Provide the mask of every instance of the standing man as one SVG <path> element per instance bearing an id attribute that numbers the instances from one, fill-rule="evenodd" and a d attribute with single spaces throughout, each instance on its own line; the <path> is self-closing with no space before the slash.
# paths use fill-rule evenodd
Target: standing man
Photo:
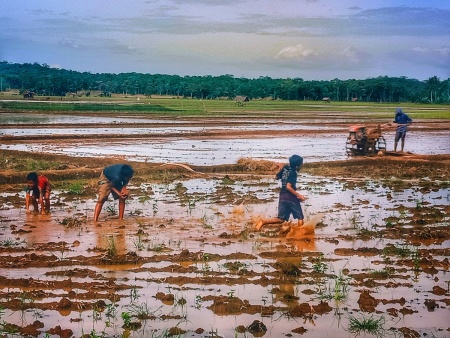
<path id="1" fill-rule="evenodd" d="M 94 221 L 97 221 L 105 201 L 107 200 L 110 193 L 113 195 L 114 200 L 119 199 L 119 219 L 123 219 L 125 207 L 125 202 L 128 197 L 128 193 L 127 186 L 130 180 L 133 176 L 134 172 L 131 166 L 126 164 L 116 164 L 105 167 L 102 172 L 98 183 L 99 187 L 98 194 L 98 199 L 94 213 Z"/>
<path id="2" fill-rule="evenodd" d="M 403 112 L 401 108 L 397 108 L 394 121 L 397 125 L 397 130 L 396 130 L 394 146 L 394 150 L 396 153 L 397 149 L 398 142 L 401 138 L 401 150 L 403 153 L 406 133 L 407 131 L 407 126 L 411 124 L 413 122 L 411 118 L 406 114 Z"/>

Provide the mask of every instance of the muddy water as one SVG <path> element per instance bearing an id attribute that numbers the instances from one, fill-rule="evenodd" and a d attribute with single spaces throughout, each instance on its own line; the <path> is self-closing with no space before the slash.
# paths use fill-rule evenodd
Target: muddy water
<path id="1" fill-rule="evenodd" d="M 309 199 L 302 205 L 307 220 L 322 214 L 322 222 L 317 224 L 314 235 L 286 239 L 270 226 L 260 232 L 251 231 L 258 219 L 276 216 L 278 187 L 272 176 L 249 177 L 218 174 L 166 183 L 130 183 L 131 196 L 127 203 L 125 220 L 117 221 L 117 203 L 110 201 L 105 204 L 98 224 L 92 218 L 96 197 L 71 195 L 67 190 L 52 191 L 52 215 L 26 214 L 23 206 L 24 194 L 16 184 L 5 187 L 0 197 L 0 307 L 0 332 L 13 336 L 57 336 L 152 337 L 167 336 L 167 329 L 178 328 L 187 332 L 172 334 L 183 337 L 280 337 L 287 336 L 322 337 L 353 337 L 359 335 L 349 330 L 350 318 L 373 318 L 383 322 L 378 336 L 406 337 L 448 337 L 450 312 L 449 267 L 448 257 L 450 249 L 448 184 L 422 177 L 402 182 L 396 179 L 355 181 L 300 175 L 298 187 Z M 197 165 L 234 163 L 241 157 L 283 161 L 294 152 L 303 155 L 308 162 L 345 159 L 346 128 L 284 123 L 273 120 L 229 120 L 226 127 L 210 123 L 205 126 L 178 119 L 173 120 L 130 117 L 49 116 L 41 115 L 25 116 L 0 114 L 0 124 L 11 123 L 1 133 L 13 136 L 100 135 L 121 132 L 139 135 L 155 134 L 150 138 L 118 139 L 19 140 L 1 144 L 1 148 L 84 156 L 120 156 L 139 161 L 162 162 L 181 162 Z M 408 132 L 405 150 L 423 154 L 449 153 L 448 131 L 426 130 Z M 250 333 L 249 327 L 257 319 L 268 331 Z M 389 151 L 393 148 L 393 131 L 385 134 Z M 240 136 L 224 135 L 223 130 L 244 131 Z M 282 134 L 287 130 L 295 130 L 299 137 Z M 345 118 L 333 116 L 333 123 L 346 122 Z M 124 325 L 127 314 L 135 326 Z M 33 128 L 29 123 L 46 124 L 43 128 Z M 274 131 L 263 137 L 253 132 Z M 220 139 L 207 134 L 222 131 Z M 359 336 L 375 336 L 360 331 Z M 97 128 L 83 126 L 98 123 Z M 141 127 L 144 122 L 153 126 Z"/>
<path id="2" fill-rule="evenodd" d="M 86 116 L 1 113 L 0 123 L 4 126 L 0 134 L 9 137 L 19 137 L 17 141 L 9 141 L 0 144 L 0 149 L 22 150 L 70 155 L 79 157 L 92 156 L 118 156 L 137 161 L 162 162 L 179 162 L 195 165 L 215 165 L 235 163 L 240 157 L 250 157 L 256 159 L 283 161 L 293 153 L 299 153 L 309 161 L 343 160 L 347 158 L 345 147 L 348 134 L 348 119 L 355 117 L 339 114 L 325 115 L 320 119 L 310 118 L 297 118 L 290 121 L 260 118 L 255 119 L 230 117 L 226 119 L 211 118 L 206 121 L 195 119 L 144 118 L 139 116 Z M 407 135 L 405 150 L 417 154 L 447 154 L 450 148 L 450 133 L 447 129 L 429 131 L 426 123 L 419 124 L 420 130 L 412 130 Z M 394 131 L 387 129 L 382 132 L 386 140 L 387 150 L 393 150 Z M 73 136 L 74 139 L 58 141 L 57 136 Z M 135 139 L 120 139 L 120 135 L 136 135 Z M 117 135 L 117 139 L 102 138 L 102 135 Z M 23 140 L 24 138 L 41 136 L 39 140 Z M 78 136 L 89 137 L 88 139 L 77 139 Z M 52 136 L 52 140 L 46 140 L 45 136 Z M 446 125 L 446 121 L 438 124 L 438 126 Z M 211 135 L 220 133 L 220 137 Z M 260 132 L 266 132 L 261 137 Z"/>
<path id="3" fill-rule="evenodd" d="M 444 189 L 421 189 L 413 185 L 401 191 L 382 182 L 370 181 L 356 182 L 301 175 L 298 188 L 310 198 L 302 205 L 307 219 L 321 212 L 325 216 L 312 236 L 291 240 L 275 237 L 269 229 L 259 233 L 249 231 L 257 219 L 276 215 L 278 185 L 270 176 L 257 179 L 199 178 L 165 184 L 156 183 L 130 184 L 131 198 L 126 207 L 126 218 L 123 222 L 116 219 L 117 204 L 111 201 L 105 204 L 98 225 L 92 221 L 93 199 L 71 197 L 64 191 L 54 191 L 52 215 L 29 215 L 7 195 L 0 210 L 2 248 L 13 247 L 14 251 L 1 250 L 1 256 L 10 257 L 33 253 L 54 258 L 50 266 L 2 266 L 1 276 L 13 279 L 38 280 L 40 290 L 48 295 L 43 298 L 31 294 L 38 287 L 10 286 L 1 290 L 0 300 L 4 302 L 11 298 L 21 300 L 25 310 L 6 308 L 3 320 L 24 327 L 38 320 L 42 324 L 40 337 L 58 325 L 63 329 L 70 329 L 77 338 L 87 332 L 107 336 L 160 336 L 173 326 L 187 331 L 181 337 L 250 337 L 251 333 L 235 333 L 237 326 L 247 327 L 255 320 L 261 321 L 267 329 L 266 333 L 254 336 L 277 337 L 295 334 L 293 330 L 303 328 L 305 337 L 353 337 L 348 328 L 350 317 L 383 319 L 384 336 L 400 336 L 400 328 L 408 328 L 424 335 L 446 337 L 450 315 L 447 292 L 439 295 L 431 291 L 437 287 L 448 291 L 448 252 L 450 240 L 417 243 L 413 246 L 403 235 L 387 232 L 389 221 L 399 230 L 412 226 L 414 210 L 429 206 L 435 215 L 448 207 L 448 191 Z M 146 262 L 116 264 L 82 261 L 80 257 L 103 257 L 113 241 L 118 255 L 134 252 Z M 100 310 L 71 307 L 42 310 L 40 306 L 53 301 L 59 303 L 63 297 L 75 302 L 91 304 L 104 299 L 107 307 Z M 315 308 L 323 299 L 330 306 L 330 310 L 295 315 L 294 307 L 304 302 Z M 411 257 L 414 252 L 421 252 L 420 260 L 433 259 L 434 269 L 427 270 L 420 264 L 415 268 Z M 426 219 L 423 227 L 448 227 L 449 215 L 435 219 Z M 107 280 L 113 286 L 126 286 L 114 293 L 121 299 L 110 301 L 107 290 L 100 288 Z M 360 296 L 364 290 L 370 292 L 375 313 L 361 306 Z M 132 321 L 143 325 L 131 331 L 124 327 L 123 313 L 132 314 Z M 283 267 L 293 263 L 301 269 L 296 277 L 282 272 Z M 403 258 L 383 251 L 388 246 L 406 250 Z M 66 219 L 82 220 L 77 225 L 69 226 L 63 224 Z M 336 292 L 343 284 L 345 297 L 338 300 Z M 432 299 L 439 305 L 431 310 L 424 304 Z M 187 251 L 196 254 L 186 259 L 175 258 Z M 150 314 L 152 319 L 138 319 L 138 313 Z M 383 271 L 389 271 L 388 277 L 375 277 Z M 67 284 L 55 288 L 51 285 L 70 280 Z M 321 262 L 325 273 L 317 273 Z M 236 264 L 237 270 L 230 269 L 228 264 Z M 173 296 L 163 300 L 158 294 Z M 225 309 L 218 298 L 228 304 Z M 95 291 L 95 297 L 89 296 L 90 291 Z M 369 274 L 364 280 L 360 274 Z"/>
<path id="4" fill-rule="evenodd" d="M 310 162 L 318 161 L 343 160 L 347 158 L 345 148 L 346 134 L 325 134 L 297 137 L 262 137 L 223 139 L 211 139 L 206 136 L 204 139 L 174 138 L 157 138 L 149 140 L 141 139 L 128 139 L 123 141 L 111 140 L 96 141 L 88 140 L 65 143 L 56 143 L 52 141 L 27 142 L 19 141 L 15 144 L 1 144 L 0 149 L 22 150 L 60 154 L 82 157 L 89 156 L 121 156 L 131 160 L 155 162 L 180 162 L 195 165 L 214 165 L 234 163 L 240 158 L 247 157 L 279 161 L 283 161 L 295 152 L 301 154 Z M 410 132 L 407 136 L 405 151 L 423 154 L 446 154 L 450 148 L 449 134 L 445 132 L 422 133 L 418 132 Z M 388 133 L 385 135 L 387 142 L 387 150 L 393 150 L 394 133 Z M 430 133 L 433 141 L 429 141 Z"/>

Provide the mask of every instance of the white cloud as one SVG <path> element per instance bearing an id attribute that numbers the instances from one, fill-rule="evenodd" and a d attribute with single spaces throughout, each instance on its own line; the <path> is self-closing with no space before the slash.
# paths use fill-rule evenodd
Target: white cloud
<path id="1" fill-rule="evenodd" d="M 318 55 L 318 52 L 311 48 L 304 47 L 302 44 L 298 44 L 294 46 L 283 47 L 277 55 L 277 58 L 288 58 L 286 59 L 295 58 L 303 58 L 307 57 L 311 55 Z"/>
<path id="2" fill-rule="evenodd" d="M 444 56 L 450 55 L 450 46 L 443 46 L 441 47 L 436 49 L 436 51 L 443 55 L 446 55 Z"/>
<path id="3" fill-rule="evenodd" d="M 412 50 L 416 52 L 420 52 L 425 53 L 430 51 L 430 49 L 426 47 L 413 47 Z"/>
<path id="4" fill-rule="evenodd" d="M 412 48 L 412 51 L 419 53 L 427 53 L 432 54 L 432 53 L 444 56 L 449 56 L 450 54 L 450 46 L 442 46 L 434 48 L 426 47 L 416 47 Z"/>

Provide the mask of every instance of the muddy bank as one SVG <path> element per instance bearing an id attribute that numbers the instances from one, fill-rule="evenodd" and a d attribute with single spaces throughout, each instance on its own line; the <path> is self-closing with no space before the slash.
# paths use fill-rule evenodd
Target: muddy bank
<path id="1" fill-rule="evenodd" d="M 241 174 L 250 175 L 255 174 L 259 175 L 263 174 L 272 175 L 281 163 L 271 161 L 242 159 L 235 164 L 210 166 L 197 166 L 193 165 L 185 166 L 167 163 L 153 163 L 131 162 L 119 157 L 103 158 L 94 158 L 84 157 L 80 159 L 69 156 L 5 150 L 0 150 L 2 169 L 0 169 L 0 184 L 11 184 L 23 181 L 23 177 L 30 171 L 29 165 L 34 161 L 37 171 L 43 171 L 53 180 L 68 180 L 97 178 L 104 166 L 116 163 L 129 163 L 135 168 L 138 176 L 153 177 L 157 178 L 169 174 L 191 177 L 215 174 Z M 384 156 L 351 157 L 343 161 L 315 162 L 311 163 L 305 162 L 302 172 L 320 176 L 332 177 L 377 178 L 390 178 L 394 177 L 398 179 L 423 178 L 428 178 L 432 180 L 444 180 L 449 177 L 450 165 L 450 155 L 417 155 L 409 153 L 391 153 Z M 39 168 L 39 162 L 46 162 L 45 166 Z"/>

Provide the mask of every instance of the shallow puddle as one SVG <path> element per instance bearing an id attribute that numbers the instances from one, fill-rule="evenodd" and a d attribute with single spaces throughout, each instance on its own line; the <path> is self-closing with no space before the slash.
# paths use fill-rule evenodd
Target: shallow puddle
<path id="1" fill-rule="evenodd" d="M 296 138 L 286 137 L 262 137 L 224 139 L 168 138 L 157 138 L 149 140 L 141 139 L 120 141 L 105 139 L 101 141 L 94 140 L 73 141 L 69 143 L 42 140 L 38 142 L 19 141 L 14 144 L 0 144 L 0 149 L 21 150 L 59 154 L 81 157 L 105 156 L 121 156 L 130 160 L 162 163 L 171 162 L 179 162 L 194 165 L 215 165 L 235 163 L 240 158 L 266 159 L 264 160 L 284 161 L 294 153 L 301 154 L 308 162 L 343 160 L 347 158 L 345 148 L 346 136 L 341 134 L 324 135 L 304 136 Z M 448 133 L 433 132 L 433 142 L 428 142 L 430 135 L 426 133 L 417 133 L 410 132 L 404 150 L 422 154 L 446 154 L 450 146 Z M 394 134 L 386 134 L 387 150 L 393 150 L 393 142 Z"/>

